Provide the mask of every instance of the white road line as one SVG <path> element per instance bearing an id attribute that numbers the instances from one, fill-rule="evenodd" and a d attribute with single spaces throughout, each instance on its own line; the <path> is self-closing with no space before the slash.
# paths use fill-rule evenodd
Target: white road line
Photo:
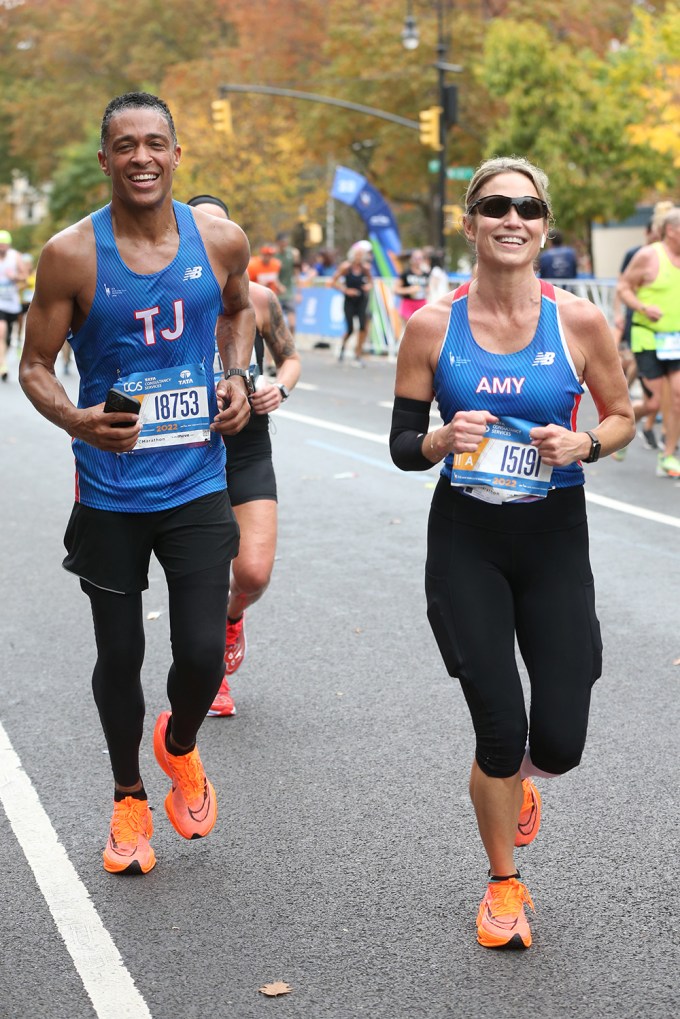
<path id="1" fill-rule="evenodd" d="M 0 799 L 10 824 L 28 862 L 99 1019 L 151 1019 L 151 1013 L 136 987 L 133 980 L 67 855 L 3 727 L 0 722 Z"/>
<path id="2" fill-rule="evenodd" d="M 287 410 L 278 409 L 276 412 L 277 419 L 284 418 L 302 423 L 311 425 L 315 427 L 375 442 L 386 445 L 389 437 L 387 433 L 382 435 L 365 431 L 347 426 L 300 414 Z"/>
<path id="3" fill-rule="evenodd" d="M 661 513 L 590 492 L 586 486 L 585 493 L 588 500 L 596 505 L 622 513 L 645 519 L 652 522 L 674 527 L 680 527 L 680 518 L 670 515 Z M 366 431 L 285 410 L 278 409 L 276 417 L 285 418 L 315 427 L 382 444 L 387 444 L 389 438 L 388 434 L 379 434 Z"/>
<path id="4" fill-rule="evenodd" d="M 429 412 L 429 415 L 431 419 L 435 420 L 439 423 L 441 423 L 441 416 L 436 408 L 432 407 Z M 393 401 L 378 401 L 377 405 L 382 408 L 389 409 L 391 410 L 393 407 Z"/>
<path id="5" fill-rule="evenodd" d="M 676 528 L 680 527 L 680 518 L 650 510 L 604 496 L 598 495 L 594 493 L 590 493 L 586 487 L 585 493 L 587 500 L 597 505 L 620 512 L 624 513 Z"/>
<path id="6" fill-rule="evenodd" d="M 297 381 L 295 388 L 306 391 L 318 391 L 319 386 L 314 384 Z"/>

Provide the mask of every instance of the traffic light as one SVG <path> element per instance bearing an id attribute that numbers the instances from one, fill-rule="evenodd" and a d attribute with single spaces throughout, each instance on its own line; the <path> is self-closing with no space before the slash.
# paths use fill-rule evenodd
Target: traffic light
<path id="1" fill-rule="evenodd" d="M 315 246 L 321 243 L 323 239 L 323 230 L 321 224 L 314 222 L 307 222 L 304 224 L 305 238 L 305 245 L 309 247 Z"/>
<path id="2" fill-rule="evenodd" d="M 447 129 L 458 123 L 458 90 L 456 85 L 446 85 L 443 89 L 442 97 L 443 101 L 444 124 Z"/>
<path id="3" fill-rule="evenodd" d="M 462 228 L 463 214 L 463 208 L 459 205 L 443 205 L 444 220 L 443 231 L 444 235 L 450 235 L 458 231 Z"/>
<path id="4" fill-rule="evenodd" d="M 218 99 L 211 102 L 212 112 L 213 130 L 223 132 L 229 135 L 233 134 L 231 108 L 230 101 L 225 99 Z"/>
<path id="5" fill-rule="evenodd" d="M 440 140 L 440 120 L 442 112 L 442 107 L 438 106 L 434 106 L 419 112 L 420 132 L 420 143 L 436 151 L 440 151 L 442 147 Z"/>

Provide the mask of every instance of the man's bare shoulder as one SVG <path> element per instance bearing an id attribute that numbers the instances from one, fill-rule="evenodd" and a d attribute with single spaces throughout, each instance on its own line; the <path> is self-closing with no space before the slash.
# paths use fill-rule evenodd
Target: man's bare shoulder
<path id="1" fill-rule="evenodd" d="M 54 235 L 45 244 L 42 253 L 54 257 L 91 259 L 95 245 L 94 232 L 92 224 L 90 215 Z"/>
<path id="2" fill-rule="evenodd" d="M 275 294 L 270 288 L 252 281 L 249 282 L 249 292 L 252 304 L 255 309 L 258 325 L 269 318 L 270 308 L 272 304 L 279 304 L 278 300 Z"/>
<path id="3" fill-rule="evenodd" d="M 223 219 L 205 212 L 198 208 L 192 208 L 197 227 L 210 256 L 231 273 L 245 273 L 250 256 L 250 248 L 246 234 L 238 224 L 232 220 Z"/>
<path id="4" fill-rule="evenodd" d="M 59 289 L 75 293 L 79 293 L 96 274 L 96 250 L 94 234 L 90 215 L 54 235 L 45 244 L 41 252 L 37 269 L 37 281 L 40 286 L 59 284 Z"/>
<path id="5" fill-rule="evenodd" d="M 200 208 L 192 208 L 197 227 L 204 241 L 221 246 L 228 245 L 234 245 L 241 246 L 248 243 L 245 233 L 237 223 L 230 219 L 223 219 L 205 212 Z"/>

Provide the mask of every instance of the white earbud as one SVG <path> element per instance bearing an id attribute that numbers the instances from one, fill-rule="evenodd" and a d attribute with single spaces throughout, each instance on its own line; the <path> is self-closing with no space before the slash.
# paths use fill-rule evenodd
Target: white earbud
<path id="1" fill-rule="evenodd" d="M 540 247 L 543 248 L 545 247 L 546 239 L 546 237 L 544 233 L 541 238 Z"/>

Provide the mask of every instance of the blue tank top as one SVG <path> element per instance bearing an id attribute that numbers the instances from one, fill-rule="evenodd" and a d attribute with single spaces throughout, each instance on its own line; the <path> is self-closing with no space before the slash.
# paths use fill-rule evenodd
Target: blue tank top
<path id="1" fill-rule="evenodd" d="M 97 270 L 95 296 L 88 317 L 75 334 L 69 337 L 80 376 L 79 409 L 104 402 L 109 388 L 131 373 L 152 373 L 189 364 L 201 364 L 205 369 L 210 420 L 218 413 L 213 370 L 215 321 L 223 309 L 220 286 L 214 275 L 190 207 L 176 201 L 172 203 L 180 236 L 176 257 L 161 271 L 149 275 L 132 272 L 121 259 L 113 235 L 110 204 L 91 215 L 95 235 Z M 167 509 L 225 488 L 225 452 L 221 436 L 213 432 L 209 445 L 156 450 L 121 455 L 95 448 L 79 439 L 72 441 L 76 464 L 76 500 L 92 508 L 129 512 L 148 512 Z"/>
<path id="2" fill-rule="evenodd" d="M 512 417 L 544 426 L 553 423 L 575 431 L 578 407 L 583 393 L 563 332 L 552 285 L 541 280 L 541 308 L 535 335 L 527 346 L 513 353 L 503 354 L 489 352 L 477 344 L 470 329 L 468 317 L 469 282 L 456 289 L 434 380 L 435 395 L 443 423 L 449 423 L 457 411 L 486 410 L 498 417 Z M 584 475 L 580 463 L 573 463 L 565 467 L 552 469 L 551 487 L 560 488 L 584 484 Z M 444 460 L 441 474 L 451 480 L 453 453 Z"/>

